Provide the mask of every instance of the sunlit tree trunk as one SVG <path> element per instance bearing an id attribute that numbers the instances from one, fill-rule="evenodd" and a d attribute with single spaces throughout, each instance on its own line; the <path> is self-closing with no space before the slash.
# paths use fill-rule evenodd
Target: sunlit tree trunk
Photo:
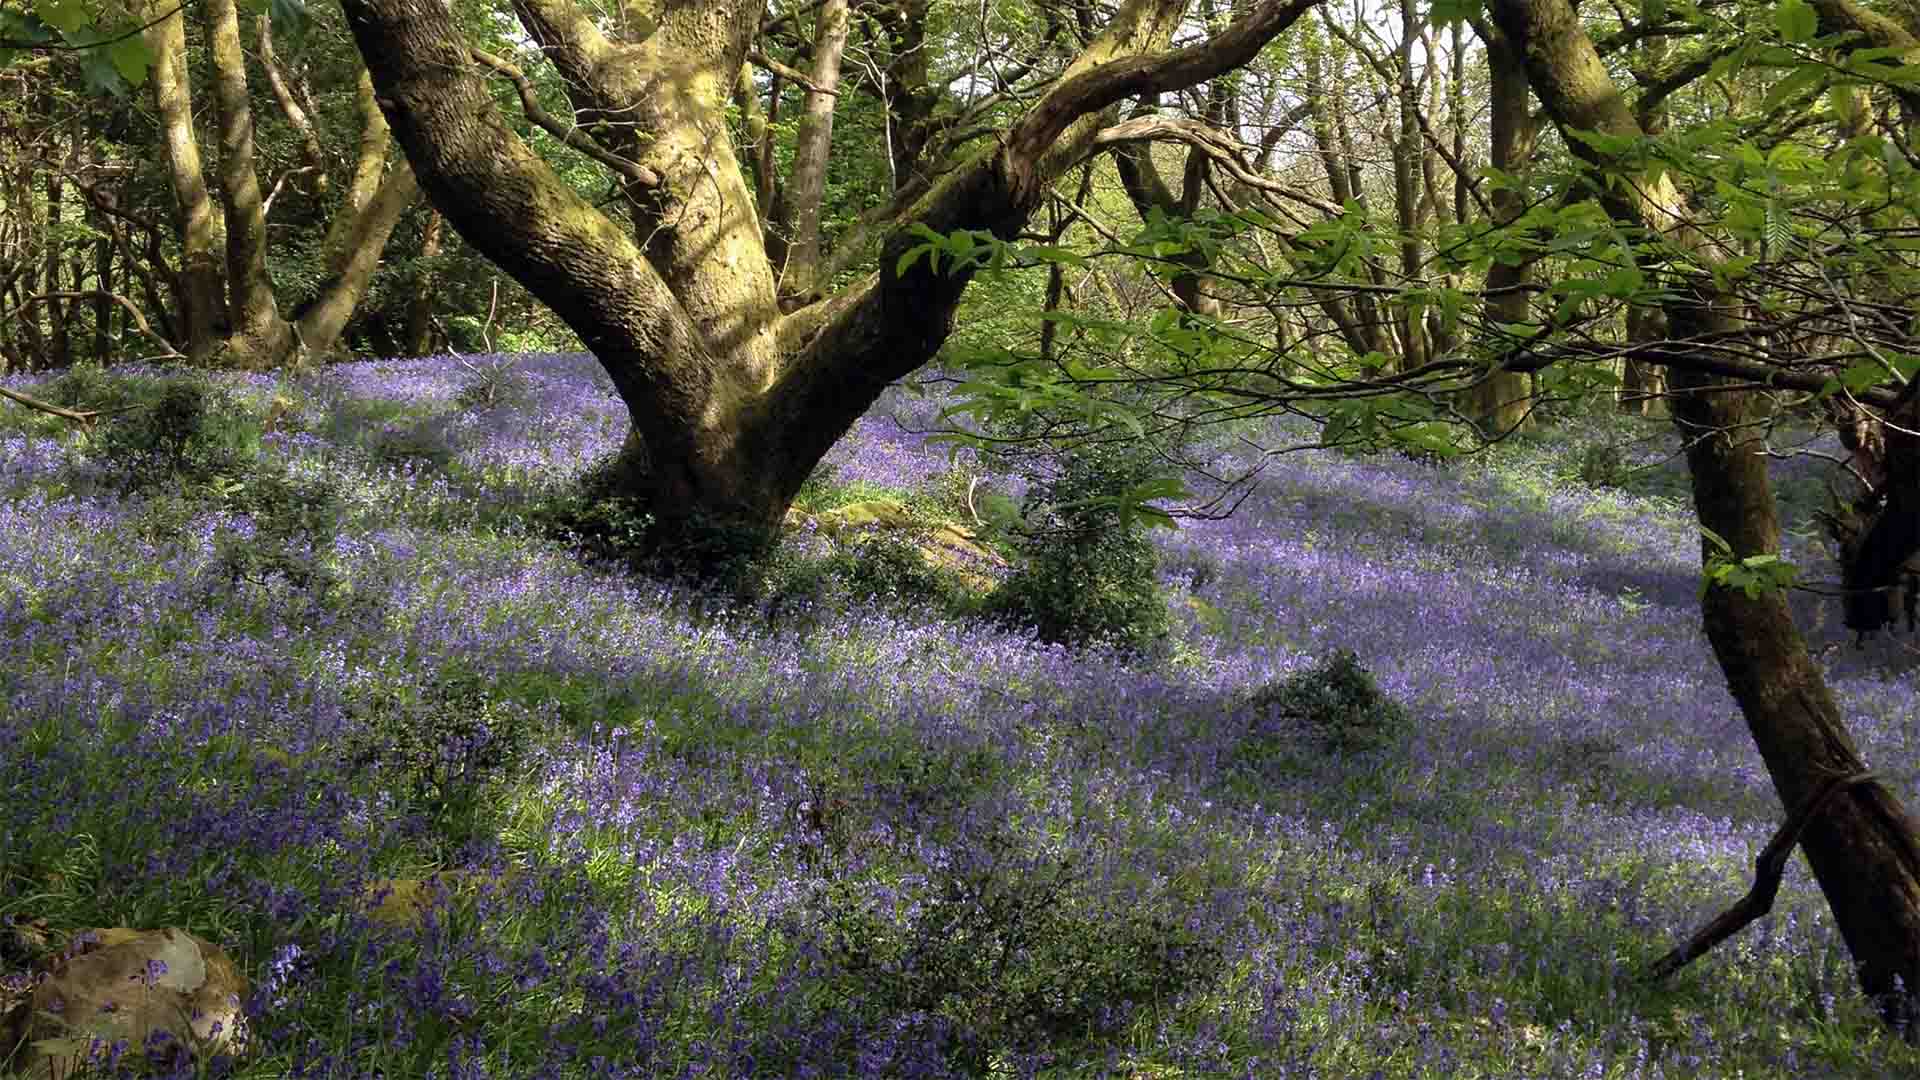
<path id="1" fill-rule="evenodd" d="M 204 12 L 213 76 L 212 82 L 220 152 L 217 170 L 226 226 L 226 273 L 231 331 L 222 361 L 229 366 L 253 368 L 269 366 L 285 358 L 293 350 L 292 329 L 281 316 L 266 266 L 267 234 L 263 199 L 255 170 L 254 133 L 236 0 L 204 0 Z"/>
<path id="2" fill-rule="evenodd" d="M 848 40 L 849 12 L 848 0 L 826 0 L 819 9 L 810 77 L 814 85 L 806 94 L 801 121 L 796 135 L 795 162 L 788 194 L 792 200 L 794 232 L 779 285 L 782 299 L 789 304 L 813 300 L 818 287 L 822 258 L 821 220 L 842 56 Z"/>
<path id="3" fill-rule="evenodd" d="M 227 337 L 226 287 L 219 224 L 212 198 L 206 184 L 195 131 L 188 68 L 183 8 L 150 4 L 149 17 L 159 19 L 143 32 L 152 57 L 149 75 L 162 142 L 162 152 L 174 198 L 180 245 L 179 286 L 187 354 L 193 362 L 207 362 Z"/>

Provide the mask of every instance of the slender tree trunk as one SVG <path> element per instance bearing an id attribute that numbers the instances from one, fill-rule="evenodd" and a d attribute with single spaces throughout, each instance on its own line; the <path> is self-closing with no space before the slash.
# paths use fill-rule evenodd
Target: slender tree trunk
<path id="1" fill-rule="evenodd" d="M 1490 159 L 1493 168 L 1514 176 L 1526 172 L 1533 151 L 1536 128 L 1530 114 L 1530 93 L 1524 59 L 1499 32 L 1494 32 L 1485 44 L 1489 70 L 1490 98 Z M 1527 374 L 1493 369 L 1468 394 L 1467 410 L 1487 438 L 1499 438 L 1524 424 L 1529 416 L 1531 383 Z M 1531 273 L 1531 259 L 1515 254 L 1497 258 L 1486 272 L 1487 316 L 1491 323 L 1523 324 L 1530 318 L 1527 286 Z M 1507 226 L 1524 212 L 1524 195 L 1506 186 L 1495 187 L 1489 197 L 1496 223 Z"/>
<path id="2" fill-rule="evenodd" d="M 236 0 L 204 0 L 205 21 L 213 72 L 213 93 L 220 145 L 218 176 L 226 223 L 228 307 L 233 329 L 223 361 L 230 366 L 260 368 L 275 364 L 292 351 L 291 328 L 281 317 L 266 266 L 267 234 L 263 200 L 255 169 L 254 134 Z"/>
<path id="3" fill-rule="evenodd" d="M 818 12 L 811 77 L 814 88 L 807 91 L 797 135 L 793 176 L 789 192 L 793 202 L 794 235 L 779 282 L 783 303 L 795 305 L 813 300 L 817 289 L 822 256 L 821 218 L 842 57 L 848 39 L 849 7 L 847 0 L 825 0 Z"/>
<path id="4" fill-rule="evenodd" d="M 1884 784 L 1851 785 L 1812 818 L 1800 842 L 1856 965 L 1860 984 L 1890 1022 L 1914 1035 L 1915 991 L 1920 988 L 1920 850 L 1913 821 Z M 1704 628 L 1784 807 L 1798 809 L 1829 780 L 1857 774 L 1866 768 L 1828 687 L 1795 626 L 1783 592 L 1767 590 L 1750 597 L 1736 588 L 1712 587 L 1702 597 Z M 1675 421 L 1686 438 L 1696 512 L 1702 527 L 1725 539 L 1735 560 L 1779 551 L 1779 528 L 1758 432 L 1756 394 L 1728 389 L 1722 379 L 1692 373 L 1680 360 L 1670 366 Z M 1566 0 L 1495 0 L 1492 10 L 1501 30 L 1526 57 L 1531 84 L 1560 130 L 1634 138 L 1643 134 Z M 1632 183 L 1609 183 L 1603 177 L 1636 168 L 1569 136 L 1566 144 L 1601 176 L 1607 211 L 1624 230 L 1685 247 L 1696 261 L 1712 264 L 1725 250 L 1699 229 L 1670 177 L 1638 174 Z M 1717 290 L 1707 274 L 1681 266 L 1665 306 L 1671 340 L 1705 340 L 1745 329 L 1735 317 L 1740 308 Z M 1703 560 L 1715 558 L 1715 549 L 1703 539 Z"/>
<path id="5" fill-rule="evenodd" d="M 1420 236 L 1419 207 L 1423 192 L 1420 165 L 1423 154 L 1419 121 L 1419 89 L 1413 73 L 1413 50 L 1419 38 L 1421 20 L 1416 0 L 1401 0 L 1401 41 L 1396 60 L 1398 84 L 1399 126 L 1393 145 L 1396 223 L 1399 230 L 1401 279 L 1410 288 L 1423 277 L 1424 247 Z M 1428 345 L 1421 320 L 1412 307 L 1402 303 L 1398 323 L 1402 347 L 1398 365 L 1413 369 L 1427 362 Z"/>
<path id="6" fill-rule="evenodd" d="M 370 284 L 394 227 L 418 193 L 418 186 L 410 166 L 403 158 L 393 167 L 371 201 L 350 219 L 351 228 L 343 245 L 334 252 L 326 287 L 301 315 L 297 333 L 305 351 L 317 356 L 331 352 Z"/>
<path id="7" fill-rule="evenodd" d="M 164 157 L 174 195 L 181 251 L 178 278 L 187 354 L 192 362 L 206 362 L 228 335 L 225 273 L 219 249 L 222 242 L 213 203 L 205 181 L 194 125 L 187 61 L 184 9 L 150 4 L 149 17 L 165 16 L 143 32 L 152 57 L 149 76 L 162 135 Z"/>
<path id="8" fill-rule="evenodd" d="M 439 256 L 442 249 L 443 219 L 438 212 L 429 209 L 426 214 L 419 256 L 425 265 L 416 275 L 408 305 L 404 349 L 409 356 L 425 356 L 431 351 L 434 289 L 436 276 L 431 267 L 431 261 Z"/>

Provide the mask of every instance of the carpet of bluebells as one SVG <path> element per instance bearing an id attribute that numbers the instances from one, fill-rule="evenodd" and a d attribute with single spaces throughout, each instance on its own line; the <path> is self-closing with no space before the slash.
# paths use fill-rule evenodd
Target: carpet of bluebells
<path id="1" fill-rule="evenodd" d="M 324 569 L 322 585 L 234 570 L 219 554 L 257 527 L 244 511 L 113 492 L 83 441 L 9 407 L 0 428 L 0 909 L 8 927 L 42 919 L 55 939 L 91 926 L 181 926 L 228 949 L 252 980 L 244 1051 L 152 1071 L 258 1077 L 1879 1077 L 1920 1074 L 1920 1058 L 1873 1021 L 1818 892 L 1796 859 L 1773 915 L 1664 985 L 1645 985 L 1638 969 L 1740 895 L 1780 810 L 1697 625 L 1698 545 L 1687 510 L 1651 482 L 1625 490 L 1578 483 L 1579 430 L 1446 467 L 1317 451 L 1271 456 L 1238 514 L 1157 534 L 1177 647 L 1153 661 L 1049 645 L 995 624 L 878 604 L 845 604 L 782 622 L 582 558 L 530 521 L 529 510 L 622 442 L 626 416 L 589 357 L 512 357 L 517 393 L 475 404 L 475 366 L 448 358 L 358 364 L 234 383 L 255 408 L 285 411 L 260 453 L 341 493 L 340 528 L 304 558 Z M 1389 746 L 1346 753 L 1267 753 L 1245 694 L 1350 649 L 1410 718 Z M 1867 757 L 1910 806 L 1920 804 L 1912 653 L 1898 641 L 1856 650 L 1825 601 L 1808 595 L 1802 613 Z M 936 487 L 957 460 L 922 443 L 940 401 L 894 391 L 833 452 L 836 482 L 906 492 Z M 1647 478 L 1673 477 L 1657 430 L 1628 453 Z M 1787 491 L 1818 485 L 1818 460 L 1782 461 Z M 1832 576 L 1809 531 L 1792 550 L 1814 577 Z"/>

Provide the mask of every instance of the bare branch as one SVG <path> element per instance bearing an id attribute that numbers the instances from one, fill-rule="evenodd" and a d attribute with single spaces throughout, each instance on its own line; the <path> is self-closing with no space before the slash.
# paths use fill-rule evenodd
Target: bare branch
<path id="1" fill-rule="evenodd" d="M 662 183 L 659 175 L 652 169 L 606 150 L 586 135 L 578 125 L 564 124 L 540 105 L 533 84 L 518 67 L 502 58 L 477 48 L 469 48 L 470 55 L 478 62 L 508 79 L 516 87 L 525 116 L 560 142 L 604 165 L 625 178 L 630 184 L 646 188 L 657 188 Z"/>

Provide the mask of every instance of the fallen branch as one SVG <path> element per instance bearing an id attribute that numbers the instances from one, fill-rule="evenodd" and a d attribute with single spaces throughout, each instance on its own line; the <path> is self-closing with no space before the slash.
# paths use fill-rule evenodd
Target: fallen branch
<path id="1" fill-rule="evenodd" d="M 1771 911 L 1787 863 L 1805 828 L 1816 814 L 1841 790 L 1879 779 L 1872 771 L 1829 778 L 1780 828 L 1756 860 L 1755 881 L 1747 895 L 1681 944 L 1663 956 L 1648 968 L 1644 977 L 1648 982 L 1657 982 L 1676 972 L 1750 924 Z"/>
<path id="2" fill-rule="evenodd" d="M 91 432 L 93 421 L 103 413 L 97 410 L 72 410 L 5 387 L 0 385 L 0 396 L 32 409 L 69 420 L 79 424 L 83 431 Z"/>

